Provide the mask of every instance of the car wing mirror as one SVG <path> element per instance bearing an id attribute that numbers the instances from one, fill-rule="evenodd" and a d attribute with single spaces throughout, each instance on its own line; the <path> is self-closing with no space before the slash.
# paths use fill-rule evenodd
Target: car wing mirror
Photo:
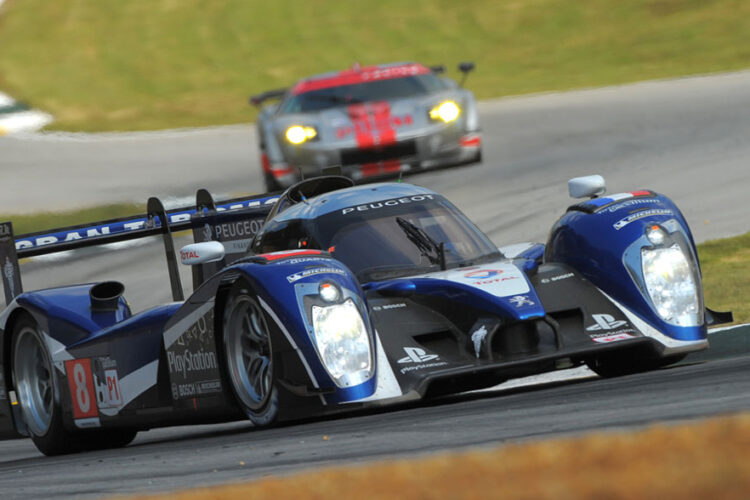
<path id="1" fill-rule="evenodd" d="M 190 244 L 181 248 L 180 253 L 181 262 L 185 265 L 194 265 L 218 261 L 224 258 L 225 254 L 223 243 L 216 241 L 203 242 Z"/>
<path id="2" fill-rule="evenodd" d="M 605 193 L 606 191 L 606 186 L 604 178 L 600 175 L 591 175 L 589 176 L 579 177 L 571 179 L 568 182 L 569 195 L 573 198 L 594 198 Z"/>

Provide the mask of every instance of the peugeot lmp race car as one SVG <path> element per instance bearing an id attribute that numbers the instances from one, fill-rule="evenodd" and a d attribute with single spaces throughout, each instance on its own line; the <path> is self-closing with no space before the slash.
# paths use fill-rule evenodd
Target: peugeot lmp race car
<path id="1" fill-rule="evenodd" d="M 704 308 L 699 264 L 690 230 L 677 207 L 665 196 L 645 190 L 600 197 L 605 183 L 598 175 L 569 181 L 572 196 L 591 198 L 571 206 L 553 226 L 547 244 L 521 244 L 498 248 L 448 200 L 428 189 L 396 182 L 356 186 L 344 176 L 323 176 L 300 182 L 276 198 L 256 197 L 216 205 L 205 189 L 198 192 L 196 207 L 166 213 L 158 198 L 149 199 L 146 216 L 14 237 L 11 222 L 1 224 L 0 259 L 8 307 L 1 313 L 0 428 L 5 435 L 19 433 L 31 437 L 39 450 L 47 455 L 128 444 L 139 430 L 168 425 L 247 419 L 258 425 L 493 386 L 509 378 L 586 364 L 603 377 L 659 368 L 707 346 L 707 325 L 730 320 L 731 313 L 716 313 Z M 99 282 L 22 293 L 18 258 L 158 234 L 163 235 L 174 301 L 132 314 L 119 282 Z M 181 263 L 193 266 L 194 293 L 184 300 L 170 231 L 192 228 L 195 241 L 180 250 Z"/>
<path id="2" fill-rule="evenodd" d="M 473 163 L 481 160 L 481 141 L 476 103 L 473 94 L 454 81 L 438 75 L 446 70 L 442 66 L 428 67 L 414 63 L 398 63 L 386 65 L 353 68 L 345 71 L 322 74 L 302 80 L 291 88 L 266 92 L 249 98 L 261 110 L 257 123 L 262 168 L 267 190 L 274 191 L 289 187 L 300 179 L 321 175 L 329 167 L 340 167 L 343 174 L 356 180 L 367 179 L 437 167 Z M 474 67 L 473 63 L 463 63 L 458 66 L 465 77 Z"/>

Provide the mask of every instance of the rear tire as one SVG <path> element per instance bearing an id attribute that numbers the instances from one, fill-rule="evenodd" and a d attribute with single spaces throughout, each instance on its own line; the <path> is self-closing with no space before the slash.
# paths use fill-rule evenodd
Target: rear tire
<path id="1" fill-rule="evenodd" d="M 22 414 L 31 438 L 37 448 L 44 454 L 49 456 L 66 453 L 74 450 L 75 442 L 64 427 L 62 418 L 60 382 L 60 378 L 54 367 L 43 336 L 32 317 L 24 316 L 17 321 L 13 329 L 12 366 L 13 382 Z"/>
<path id="2" fill-rule="evenodd" d="M 277 420 L 279 412 L 279 400 L 273 361 L 272 339 L 266 315 L 250 288 L 243 280 L 235 284 L 229 295 L 224 313 L 223 330 L 223 352 L 226 363 L 226 373 L 238 405 L 254 425 L 261 426 L 269 426 Z"/>
<path id="3" fill-rule="evenodd" d="M 685 358 L 686 354 L 677 354 L 661 358 L 637 359 L 619 356 L 611 356 L 601 357 L 586 361 L 587 366 L 601 377 L 609 378 L 627 375 L 649 371 L 661 368 L 678 362 Z"/>
<path id="4" fill-rule="evenodd" d="M 23 417 L 32 440 L 39 451 L 46 455 L 51 456 L 74 452 L 122 447 L 128 444 L 135 438 L 137 431 L 132 429 L 99 429 L 73 434 L 66 430 L 63 421 L 61 402 L 60 376 L 55 369 L 43 335 L 34 320 L 28 316 L 22 316 L 13 327 L 12 364 L 13 382 Z"/>

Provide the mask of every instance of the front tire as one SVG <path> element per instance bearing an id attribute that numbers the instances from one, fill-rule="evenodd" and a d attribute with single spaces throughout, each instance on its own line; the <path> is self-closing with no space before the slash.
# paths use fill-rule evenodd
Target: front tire
<path id="1" fill-rule="evenodd" d="M 226 362 L 226 374 L 231 384 L 236 401 L 251 422 L 258 426 L 269 426 L 277 420 L 279 412 L 279 401 L 274 372 L 273 359 L 272 339 L 266 315 L 249 286 L 243 281 L 236 283 L 228 298 L 224 315 L 223 341 L 224 355 Z"/>
<path id="2" fill-rule="evenodd" d="M 586 361 L 587 366 L 598 375 L 605 378 L 609 378 L 622 376 L 654 370 L 679 362 L 687 355 L 685 354 L 678 354 L 661 358 L 634 359 L 630 357 L 614 356 L 605 356 Z"/>

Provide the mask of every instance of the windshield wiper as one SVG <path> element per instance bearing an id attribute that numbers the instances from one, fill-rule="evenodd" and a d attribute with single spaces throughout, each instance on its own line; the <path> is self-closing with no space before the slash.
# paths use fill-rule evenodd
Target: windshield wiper
<path id="1" fill-rule="evenodd" d="M 421 228 L 401 217 L 396 217 L 396 221 L 407 237 L 420 251 L 421 255 L 427 257 L 432 264 L 439 264 L 441 270 L 446 270 L 445 251 L 443 242 L 438 243 L 434 240 Z"/>

